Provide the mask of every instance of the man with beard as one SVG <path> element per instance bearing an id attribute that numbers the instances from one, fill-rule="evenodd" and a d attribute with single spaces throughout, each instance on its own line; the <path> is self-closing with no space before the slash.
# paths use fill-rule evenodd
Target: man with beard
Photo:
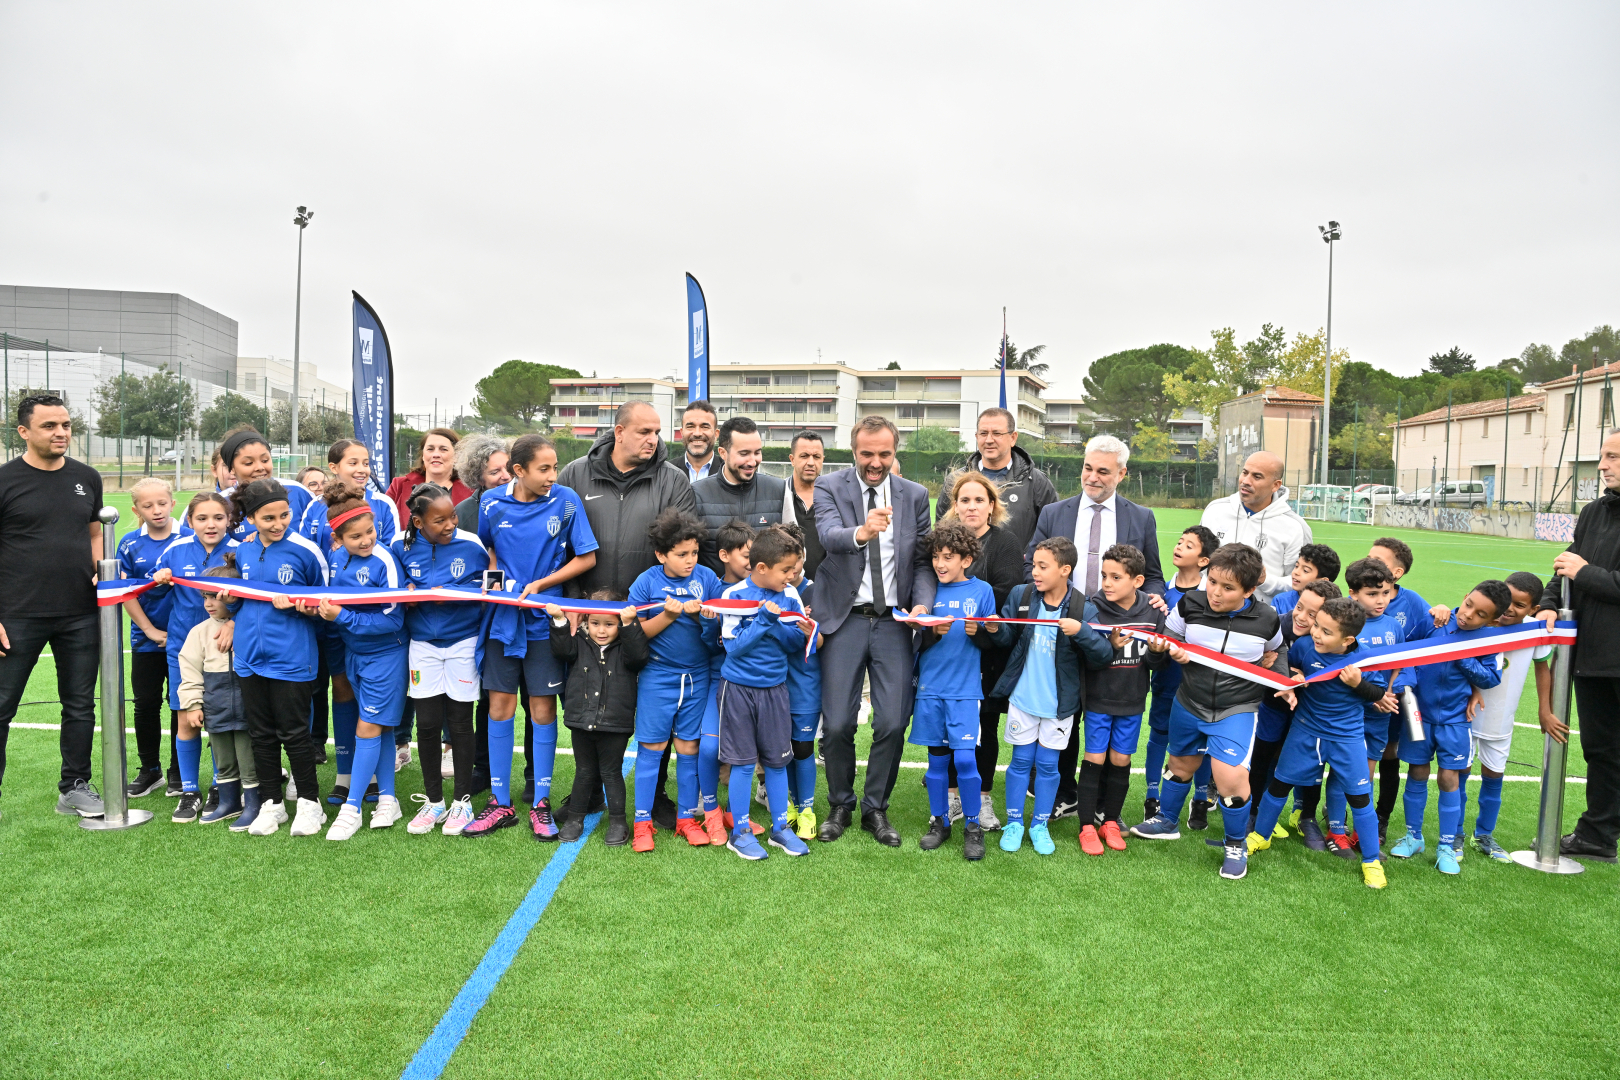
<path id="1" fill-rule="evenodd" d="M 754 421 L 746 416 L 735 416 L 720 425 L 716 439 L 716 450 L 721 467 L 692 485 L 698 515 L 707 525 L 708 535 L 701 546 L 700 561 L 720 577 L 725 569 L 719 560 L 716 539 L 718 530 L 732 520 L 741 520 L 755 531 L 783 521 L 786 481 L 758 471 L 763 458 L 763 438 Z"/>
<path id="2" fill-rule="evenodd" d="M 679 463 L 684 470 L 689 481 L 695 483 L 711 475 L 717 463 L 714 452 L 717 429 L 717 415 L 712 405 L 704 399 L 689 404 L 682 412 L 682 444 L 684 453 Z"/>

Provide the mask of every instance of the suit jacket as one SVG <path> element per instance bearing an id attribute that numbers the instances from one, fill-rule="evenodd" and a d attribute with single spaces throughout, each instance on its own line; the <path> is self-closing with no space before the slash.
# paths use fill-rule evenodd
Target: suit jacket
<path id="1" fill-rule="evenodd" d="M 866 521 L 864 486 L 855 467 L 822 475 L 817 481 L 813 508 L 818 536 L 826 552 L 816 575 L 816 601 L 814 616 L 824 633 L 834 633 L 849 616 L 862 578 L 869 572 L 867 548 L 856 545 L 855 532 Z M 891 598 L 892 605 L 906 609 L 919 605 L 932 606 L 937 583 L 930 559 L 920 541 L 930 532 L 930 501 L 926 487 L 898 476 L 890 477 L 891 501 L 894 511 L 890 526 L 895 538 L 895 573 L 897 597 Z"/>
<path id="2" fill-rule="evenodd" d="M 1146 562 L 1144 590 L 1162 596 L 1165 592 L 1165 580 L 1162 573 L 1156 530 L 1156 520 L 1152 510 L 1133 503 L 1116 492 L 1116 542 L 1134 546 L 1143 552 Z M 1083 494 L 1048 505 L 1041 510 L 1034 535 L 1024 552 L 1024 571 L 1026 580 L 1030 580 L 1034 548 L 1040 541 L 1054 536 L 1062 536 L 1078 543 L 1077 538 L 1072 535 Z"/>

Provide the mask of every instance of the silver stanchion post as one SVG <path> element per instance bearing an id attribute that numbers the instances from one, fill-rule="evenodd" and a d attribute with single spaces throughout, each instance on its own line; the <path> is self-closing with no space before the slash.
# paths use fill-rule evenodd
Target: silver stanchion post
<path id="1" fill-rule="evenodd" d="M 102 798 L 105 812 L 102 818 L 81 818 L 80 827 L 94 831 L 122 830 L 135 827 L 150 821 L 154 815 L 148 810 L 128 808 L 123 666 L 122 655 L 122 605 L 100 607 L 100 716 L 102 731 Z M 106 506 L 100 511 L 103 533 L 103 555 L 116 553 L 115 523 L 120 519 L 117 508 Z M 116 557 L 104 557 L 98 564 L 99 580 L 116 580 L 120 574 Z"/>
<path id="2" fill-rule="evenodd" d="M 1511 857 L 1517 864 L 1544 872 L 1559 874 L 1580 874 L 1585 868 L 1580 862 L 1560 854 L 1566 774 L 1567 744 L 1547 735 L 1544 739 L 1544 753 L 1538 826 L 1533 849 L 1512 852 Z M 1558 645 L 1555 651 L 1552 690 L 1552 710 L 1567 724 L 1572 716 L 1572 664 L 1573 644 Z M 1568 578 L 1562 578 L 1562 606 L 1558 612 L 1558 620 L 1569 621 L 1575 617 L 1570 606 L 1570 583 Z"/>

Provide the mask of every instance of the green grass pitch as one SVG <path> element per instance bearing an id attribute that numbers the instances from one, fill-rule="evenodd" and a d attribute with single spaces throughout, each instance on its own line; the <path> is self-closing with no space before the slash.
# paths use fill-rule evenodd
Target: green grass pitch
<path id="1" fill-rule="evenodd" d="M 902 850 L 882 849 L 858 831 L 805 857 L 746 864 L 723 850 L 689 849 L 663 834 L 650 856 L 589 842 L 447 1067 L 446 1077 L 1072 1077 L 1600 1076 L 1619 1073 L 1620 925 L 1616 867 L 1594 865 L 1578 877 L 1551 877 L 1467 854 L 1460 879 L 1438 875 L 1429 859 L 1390 863 L 1387 891 L 1364 889 L 1356 866 L 1285 840 L 1255 858 L 1244 882 L 1217 878 L 1218 853 L 1197 835 L 1091 860 L 1078 851 L 1074 819 L 1055 824 L 1056 856 L 991 851 L 980 865 L 960 859 L 961 831 L 938 853 L 915 848 L 927 815 L 920 768 L 903 769 L 891 814 L 907 839 Z M 251 838 L 216 827 L 170 825 L 162 795 L 139 801 L 160 818 L 131 833 L 95 835 L 52 813 L 58 764 L 54 730 L 13 728 L 0 826 L 0 1076 L 398 1077 L 555 851 L 514 828 L 480 842 L 364 830 L 350 842 Z M 1408 531 L 1418 562 L 1408 582 L 1430 600 L 1454 603 L 1476 580 L 1520 568 L 1546 574 L 1556 545 Z M 1537 784 L 1509 782 L 1498 837 L 1510 849 L 1529 845 L 1536 824 Z M 1377 533 L 1367 526 L 1319 525 L 1316 536 L 1353 560 Z M 1519 728 L 1510 773 L 1531 776 L 1540 768 L 1540 734 Z M 1197 513 L 1159 510 L 1162 551 Z M 54 698 L 51 664 L 42 661 L 26 700 Z M 54 706 L 27 706 L 18 723 L 54 724 Z M 1584 808 L 1584 786 L 1570 784 L 1565 826 Z M 402 801 L 421 788 L 415 765 L 399 778 Z M 559 756 L 555 787 L 567 791 L 572 758 Z M 1141 776 L 1127 803 L 1127 820 L 1141 816 Z M 1533 689 L 1518 718 L 1534 723 Z M 1585 771 L 1576 748 L 1569 773 Z"/>

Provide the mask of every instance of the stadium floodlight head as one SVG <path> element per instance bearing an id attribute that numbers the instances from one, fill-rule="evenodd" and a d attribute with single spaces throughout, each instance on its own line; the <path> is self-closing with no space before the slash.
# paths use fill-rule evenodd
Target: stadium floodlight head
<path id="1" fill-rule="evenodd" d="M 314 215 L 313 211 L 304 206 L 298 206 L 293 221 L 300 229 L 307 227 Z"/>
<path id="2" fill-rule="evenodd" d="M 1319 230 L 1325 243 L 1330 243 L 1343 237 L 1342 236 L 1338 222 L 1330 220 L 1326 226 L 1318 226 Z"/>

